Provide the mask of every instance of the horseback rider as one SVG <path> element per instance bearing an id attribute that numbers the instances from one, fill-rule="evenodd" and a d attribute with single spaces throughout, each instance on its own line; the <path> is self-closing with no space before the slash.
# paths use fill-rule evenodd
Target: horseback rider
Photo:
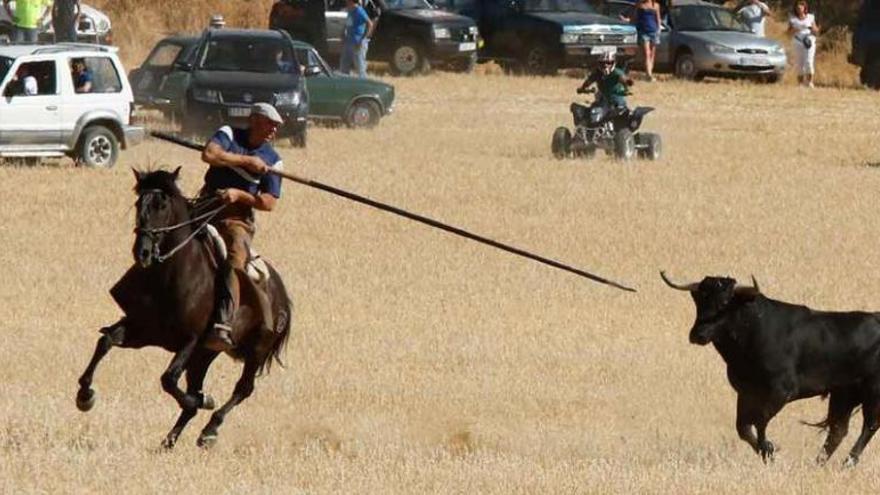
<path id="1" fill-rule="evenodd" d="M 202 153 L 202 160 L 210 165 L 205 177 L 202 195 L 218 195 L 228 206 L 212 221 L 227 245 L 228 255 L 219 275 L 224 283 L 218 285 L 214 330 L 209 334 L 208 342 L 211 347 L 227 350 L 235 346 L 232 333 L 232 319 L 240 301 L 240 289 L 237 271 L 244 274 L 249 256 L 249 247 L 255 233 L 254 210 L 272 211 L 281 192 L 281 179 L 278 175 L 270 174 L 268 169 L 280 170 L 283 165 L 280 157 L 271 144 L 279 126 L 283 124 L 283 119 L 275 108 L 267 103 L 257 103 L 252 106 L 247 129 L 237 129 L 224 125 L 214 134 Z"/>

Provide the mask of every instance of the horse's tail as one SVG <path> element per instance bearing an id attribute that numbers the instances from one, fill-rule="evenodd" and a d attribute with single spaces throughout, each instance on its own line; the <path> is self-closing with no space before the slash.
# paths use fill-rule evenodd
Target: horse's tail
<path id="1" fill-rule="evenodd" d="M 265 359 L 258 369 L 258 375 L 270 372 L 273 362 L 277 362 L 280 367 L 285 367 L 280 355 L 286 347 L 292 325 L 293 311 L 293 303 L 287 293 L 286 289 L 280 276 L 274 268 L 268 264 L 270 272 L 270 278 L 274 278 L 273 282 L 278 284 L 274 297 L 282 298 L 281 308 L 275 316 L 275 328 L 273 329 L 278 335 Z"/>

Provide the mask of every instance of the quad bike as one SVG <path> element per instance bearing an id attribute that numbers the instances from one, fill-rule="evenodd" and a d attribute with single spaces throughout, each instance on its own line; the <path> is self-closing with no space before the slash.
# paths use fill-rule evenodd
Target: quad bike
<path id="1" fill-rule="evenodd" d="M 594 103 L 589 106 L 573 103 L 570 108 L 573 115 L 575 128 L 573 133 L 566 127 L 558 127 L 553 134 L 551 150 L 555 158 L 562 159 L 568 157 L 581 157 L 592 158 L 598 148 L 621 160 L 627 161 L 636 156 L 654 161 L 660 158 L 662 147 L 661 137 L 657 134 L 638 131 L 644 116 L 655 109 L 651 107 L 637 107 L 631 111 L 626 107 L 608 105 L 598 93 Z M 597 93 L 595 88 L 579 89 L 578 94 L 590 94 Z"/>

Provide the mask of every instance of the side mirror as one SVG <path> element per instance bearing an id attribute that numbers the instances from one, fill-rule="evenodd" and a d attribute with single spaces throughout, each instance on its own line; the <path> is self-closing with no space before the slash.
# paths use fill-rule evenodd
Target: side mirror
<path id="1" fill-rule="evenodd" d="M 192 71 L 194 65 L 186 61 L 177 61 L 179 62 L 175 62 L 174 66 L 176 70 L 178 70 L 188 72 Z"/>
<path id="2" fill-rule="evenodd" d="M 318 65 L 309 65 L 305 70 L 305 76 L 308 77 L 319 75 L 322 73 L 322 68 Z"/>
<path id="3" fill-rule="evenodd" d="M 511 0 L 509 4 L 509 8 L 514 11 L 518 13 L 522 13 L 524 10 L 524 5 L 523 0 Z"/>

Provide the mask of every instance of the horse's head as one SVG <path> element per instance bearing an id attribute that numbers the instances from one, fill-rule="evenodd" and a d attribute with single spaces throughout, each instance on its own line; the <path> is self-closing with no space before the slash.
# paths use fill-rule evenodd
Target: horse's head
<path id="1" fill-rule="evenodd" d="M 166 236 L 175 230 L 168 228 L 186 220 L 188 215 L 185 200 L 176 184 L 180 170 L 179 166 L 174 172 L 170 172 L 161 170 L 149 172 L 133 171 L 136 178 L 135 192 L 137 193 L 135 239 L 133 250 L 135 261 L 145 268 L 149 267 L 153 262 L 161 262 L 160 248 Z"/>

